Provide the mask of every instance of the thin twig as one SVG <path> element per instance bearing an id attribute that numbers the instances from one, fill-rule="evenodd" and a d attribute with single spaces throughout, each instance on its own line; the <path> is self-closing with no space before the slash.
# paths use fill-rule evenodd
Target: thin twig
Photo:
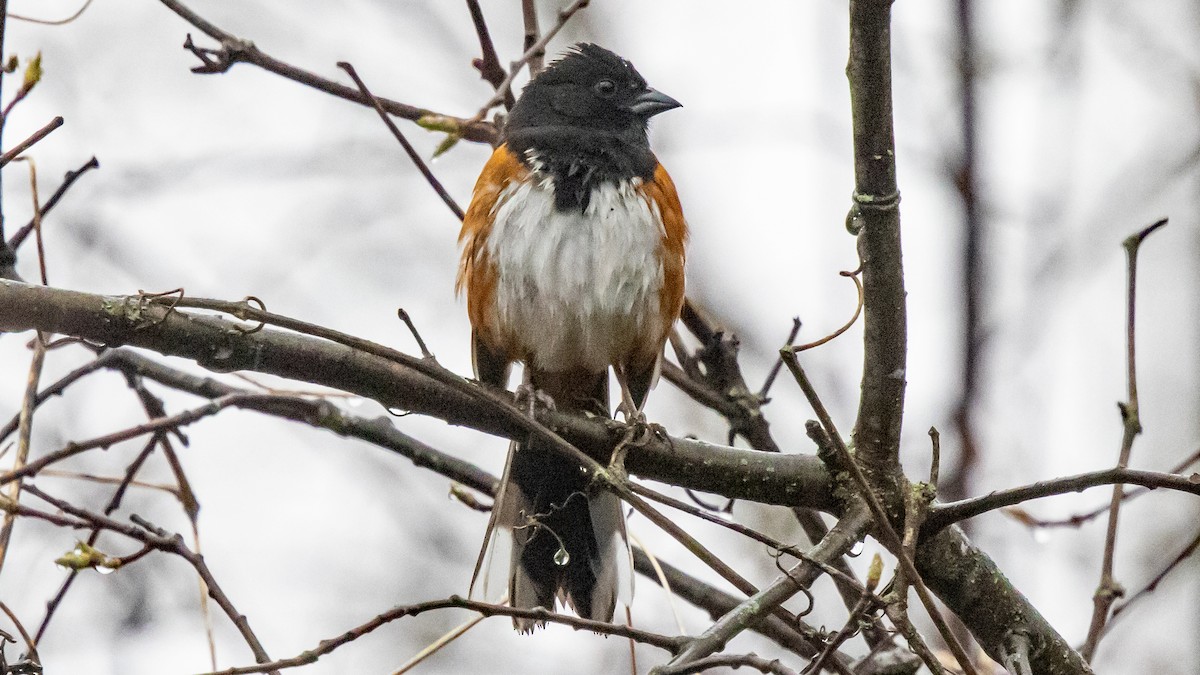
<path id="1" fill-rule="evenodd" d="M 397 140 L 429 184 L 460 222 L 464 217 L 464 212 L 434 175 L 426 163 L 385 111 L 379 99 L 373 95 L 359 76 L 352 65 L 346 62 L 339 62 L 337 65 L 349 74 L 364 97 L 369 101 L 389 130 Z"/>
<path id="2" fill-rule="evenodd" d="M 661 585 L 666 581 L 672 594 L 704 610 L 712 620 L 716 620 L 742 604 L 740 599 L 714 586 L 682 572 L 664 561 L 653 561 L 642 548 L 634 548 L 634 564 L 635 570 Z M 819 653 L 823 635 L 818 630 L 799 619 L 794 622 L 787 622 L 774 615 L 765 617 L 750 629 L 772 640 L 782 647 L 803 657 L 810 658 Z M 850 675 L 847 665 L 853 660 L 840 651 L 828 665 L 841 675 Z"/>
<path id="3" fill-rule="evenodd" d="M 101 369 L 108 356 L 102 355 L 95 360 L 87 363 L 72 371 L 38 393 L 32 404 L 35 409 L 51 398 L 62 394 L 65 389 L 89 374 Z M 0 440 L 3 440 L 18 429 L 20 417 L 19 411 L 4 427 L 0 427 Z"/>
<path id="4" fill-rule="evenodd" d="M 26 469 L 31 443 L 34 402 L 45 359 L 46 350 L 43 335 L 39 332 L 35 338 L 30 366 L 20 414 L 17 449 L 13 467 L 14 472 Z M 0 568 L 2 568 L 8 552 L 16 517 L 11 512 L 6 514 L 0 527 Z M 19 479 L 9 486 L 5 498 L 14 504 L 19 502 L 23 484 Z"/>
<path id="5" fill-rule="evenodd" d="M 92 169 L 100 168 L 97 158 L 93 156 L 78 169 L 66 172 L 63 182 L 39 210 L 36 216 L 43 219 L 57 204 L 62 197 L 81 175 Z M 14 233 L 8 241 L 9 246 L 14 252 L 18 249 L 26 238 L 34 229 L 37 222 L 36 218 L 31 218 L 29 222 Z"/>
<path id="6" fill-rule="evenodd" d="M 1123 433 L 1117 468 L 1123 469 L 1128 467 L 1134 440 L 1142 431 L 1139 408 L 1136 377 L 1135 319 L 1136 315 L 1136 282 L 1138 254 L 1141 243 L 1151 234 L 1168 223 L 1165 217 L 1125 239 L 1123 244 L 1127 257 L 1126 337 L 1127 383 L 1128 400 L 1119 406 L 1123 422 Z M 1119 483 L 1114 486 L 1110 505 L 1100 581 L 1093 599 L 1093 613 L 1087 637 L 1080 652 L 1086 662 L 1091 663 L 1103 633 L 1109 610 L 1115 600 L 1123 595 L 1124 591 L 1115 579 L 1113 571 L 1119 512 L 1123 495 L 1123 485 Z"/>
<path id="7" fill-rule="evenodd" d="M 895 554 L 908 581 L 912 584 L 928 614 L 967 675 L 977 675 L 974 667 L 965 650 L 945 620 L 920 576 L 913 561 L 904 549 L 903 542 L 893 527 L 883 507 L 859 464 L 847 449 L 832 420 L 792 350 L 784 349 L 781 354 L 812 407 L 858 490 L 861 497 L 870 509 L 877 526 L 876 530 L 885 545 Z"/>
<path id="8" fill-rule="evenodd" d="M 878 584 L 883 563 L 877 552 L 872 561 L 867 583 L 863 588 L 858 601 L 851 609 L 844 625 L 834 637 L 826 642 L 826 646 L 822 651 L 804 670 L 802 675 L 815 674 L 822 672 L 823 665 L 842 644 L 856 633 L 864 619 L 864 615 L 873 608 L 873 590 Z"/>
<path id="9" fill-rule="evenodd" d="M 1076 492 L 1102 485 L 1133 484 L 1152 488 L 1163 488 L 1192 494 L 1200 495 L 1200 482 L 1193 477 L 1159 472 L 1114 468 L 1038 482 L 1033 484 L 997 491 L 978 497 L 932 506 L 923 530 L 923 536 L 927 537 L 954 523 L 992 511 L 1034 499 Z"/>
<path id="10" fill-rule="evenodd" d="M 216 414 L 231 406 L 251 405 L 255 400 L 261 401 L 270 396 L 257 394 L 235 394 L 214 400 L 203 406 L 168 417 L 158 418 L 146 423 L 138 425 L 80 442 L 71 442 L 61 449 L 0 476 L 0 485 L 7 484 L 37 473 L 47 466 L 96 448 L 106 448 L 112 445 L 148 434 L 182 427 Z"/>
<path id="11" fill-rule="evenodd" d="M 1126 600 L 1115 607 L 1104 629 L 1105 634 L 1110 630 L 1118 618 L 1136 602 L 1146 597 L 1157 589 L 1163 580 L 1200 549 L 1200 531 L 1191 542 L 1141 589 L 1135 593 Z"/>
<path id="12" fill-rule="evenodd" d="M 676 675 L 711 672 L 713 669 L 722 668 L 738 669 L 743 666 L 755 669 L 762 673 L 773 675 L 797 675 L 796 671 L 786 666 L 776 659 L 767 659 L 752 653 L 746 654 L 719 654 L 700 659 L 680 668 L 673 668 L 669 671 Z M 662 669 L 654 669 L 650 673 L 666 672 Z"/>
<path id="13" fill-rule="evenodd" d="M 406 325 L 417 344 L 422 354 L 423 358 L 436 360 L 434 356 L 430 351 L 421 336 L 410 316 L 406 310 L 402 308 L 398 308 L 397 312 L 398 316 Z"/>
<path id="14" fill-rule="evenodd" d="M 51 469 L 43 469 L 38 475 L 44 477 L 51 477 L 78 480 L 103 485 L 119 485 L 126 484 L 126 479 L 122 477 L 105 476 L 92 474 Z M 127 482 L 128 486 L 164 492 L 179 500 L 180 494 L 178 488 L 172 485 L 134 480 Z"/>
<path id="15" fill-rule="evenodd" d="M 49 286 L 48 278 L 45 246 L 41 223 L 41 207 L 38 187 L 37 166 L 36 161 L 30 156 L 17 157 L 15 161 L 22 161 L 28 164 L 33 216 L 32 220 L 34 227 L 37 257 L 40 279 L 43 286 Z M 15 253 L 15 246 L 11 249 Z"/>
<path id="16" fill-rule="evenodd" d="M 19 155 L 44 138 L 59 127 L 63 125 L 64 120 L 61 116 L 57 116 L 53 120 L 11 149 L 0 155 L 0 168 L 12 161 Z"/>
<path id="17" fill-rule="evenodd" d="M 787 554 L 815 565 L 836 580 L 860 593 L 864 587 L 856 578 L 829 564 L 812 556 L 795 546 L 786 545 L 758 531 L 673 498 L 636 483 L 630 483 L 630 487 L 635 493 L 716 525 L 723 527 L 767 546 L 777 553 Z M 882 604 L 878 597 L 874 599 L 878 605 Z"/>
<path id="18" fill-rule="evenodd" d="M 508 606 L 470 600 L 456 595 L 449 598 L 396 607 L 338 636 L 321 641 L 318 646 L 294 657 L 248 667 L 232 668 L 205 674 L 210 675 L 245 675 L 308 665 L 342 646 L 360 638 L 389 623 L 403 618 L 443 609 L 465 609 L 477 612 L 486 617 L 495 616 L 515 617 L 566 625 L 575 629 L 628 638 L 672 652 L 679 648 L 685 638 L 667 636 L 611 623 L 592 620 L 551 612 L 543 608 L 519 609 Z"/>
<path id="19" fill-rule="evenodd" d="M 822 569 L 804 559 L 794 567 L 719 619 L 699 636 L 690 640 L 668 665 L 655 669 L 662 675 L 674 675 L 681 672 L 689 672 L 687 666 L 720 651 L 730 640 L 785 601 L 810 585 L 819 575 Z M 843 555 L 862 539 L 870 525 L 871 519 L 865 508 L 852 508 L 809 553 L 809 557 L 825 562 Z"/>
<path id="20" fill-rule="evenodd" d="M 103 511 L 104 515 L 109 516 L 119 507 L 129 486 L 134 484 L 134 478 L 157 445 L 159 436 L 155 435 L 143 448 L 131 463 L 127 466 L 124 477 L 117 487 Z M 79 570 L 72 570 L 64 580 L 59 589 L 51 600 L 47 603 L 46 612 L 39 626 L 35 639 L 35 643 L 40 643 L 52 619 L 78 575 Z M 100 533 L 100 528 L 94 528 L 86 541 L 88 546 L 93 546 L 97 543 Z M 50 471 L 44 471 L 41 475 L 46 475 Z"/>
<path id="21" fill-rule="evenodd" d="M 491 84 L 494 90 L 498 90 L 506 75 L 506 72 L 500 62 L 478 0 L 466 0 L 480 44 L 481 52 L 481 57 L 473 62 L 474 67 L 479 71 L 481 78 Z M 513 102 L 511 91 L 505 102 L 506 107 L 511 109 Z"/>
<path id="22" fill-rule="evenodd" d="M 899 633 L 905 640 L 909 649 L 919 657 L 933 675 L 945 675 L 946 671 L 938 659 L 909 618 L 907 612 L 901 610 L 907 601 L 897 596 L 896 601 L 889 603 L 886 607 L 886 614 L 896 627 Z"/>
<path id="23" fill-rule="evenodd" d="M 403 675 L 459 638 L 487 618 L 487 616 L 480 614 L 457 626 L 428 645 L 398 668 L 392 675 Z M 506 592 L 496 603 L 504 606 L 509 599 Z"/>
<path id="24" fill-rule="evenodd" d="M 4 612 L 16 628 L 24 641 L 26 646 L 28 659 L 35 663 L 40 664 L 41 660 L 35 643 L 15 613 L 2 601 L 0 601 L 0 611 Z"/>
<path id="25" fill-rule="evenodd" d="M 855 283 L 857 294 L 856 308 L 850 319 L 832 333 L 817 340 L 792 347 L 793 352 L 805 351 L 828 343 L 845 333 L 856 323 L 862 312 L 865 302 L 864 289 L 859 277 L 861 270 L 861 264 L 859 270 L 851 272 L 843 271 L 839 273 L 841 276 L 849 278 Z"/>
<path id="26" fill-rule="evenodd" d="M 777 358 L 768 373 L 757 396 L 765 402 L 768 398 L 768 394 L 783 366 L 782 358 Z M 784 344 L 791 345 L 797 337 L 802 324 L 799 317 L 794 317 L 792 327 Z"/>
<path id="27" fill-rule="evenodd" d="M 105 516 L 82 509 L 62 500 L 53 497 L 30 485 L 25 488 L 31 493 L 65 513 L 81 520 L 85 525 L 110 530 L 134 539 L 156 550 L 177 555 L 189 563 L 204 582 L 211 596 L 231 620 L 254 655 L 257 663 L 270 664 L 271 659 L 250 627 L 247 618 L 236 607 L 224 592 L 210 571 L 202 556 L 190 549 L 179 534 L 171 534 L 136 515 L 129 518 L 140 527 L 129 526 Z M 259 672 L 276 672 L 272 667 Z"/>
<path id="28" fill-rule="evenodd" d="M 183 46 L 201 59 L 202 65 L 193 68 L 193 72 L 205 74 L 224 73 L 236 63 L 248 63 L 301 84 L 338 97 L 365 105 L 371 103 L 361 92 L 279 60 L 258 49 L 251 41 L 240 38 L 223 30 L 194 12 L 178 0 L 159 0 L 167 7 L 193 26 L 221 44 L 218 50 L 206 49 L 195 46 L 189 36 Z M 379 102 L 389 114 L 448 131 L 452 130 L 463 139 L 477 142 L 494 143 L 497 137 L 497 129 L 491 123 L 459 118 L 381 97 Z"/>
<path id="29" fill-rule="evenodd" d="M 1005 512 L 1010 515 L 1026 526 L 1043 528 L 1056 527 L 1072 527 L 1077 528 L 1090 521 L 1108 512 L 1110 505 L 1106 504 L 1087 512 L 1079 513 L 1063 518 L 1055 519 L 1039 519 L 1024 511 L 1014 512 Z M 1190 466 L 1200 461 L 1200 449 L 1171 468 L 1167 470 L 1167 474 L 1181 474 Z M 1140 487 L 1136 489 L 1125 491 L 1122 497 L 1123 502 L 1127 502 L 1150 492 L 1154 488 Z"/>
<path id="30" fill-rule="evenodd" d="M 895 575 L 893 592 L 889 595 L 893 600 L 887 604 L 886 611 L 887 615 L 900 630 L 913 652 L 919 656 L 933 674 L 940 675 L 946 673 L 944 669 L 913 625 L 908 613 L 908 591 L 912 583 L 906 573 L 902 570 Z M 926 485 L 917 484 L 908 486 L 905 496 L 904 511 L 903 555 L 915 561 L 921 527 L 934 496 L 933 491 Z"/>
<path id="31" fill-rule="evenodd" d="M 74 21 L 86 11 L 92 3 L 92 0 L 85 0 L 77 11 L 65 18 L 56 20 L 43 19 L 25 16 L 14 13 L 8 14 L 9 18 L 47 26 L 59 26 L 68 24 Z"/>
<path id="32" fill-rule="evenodd" d="M 528 52 L 537 44 L 540 34 L 536 4 L 536 0 L 522 0 L 522 10 L 524 30 L 523 52 Z M 528 62 L 531 75 L 535 75 L 542 70 L 544 63 L 544 52 L 531 56 Z"/>
<path id="33" fill-rule="evenodd" d="M 939 483 L 940 461 L 940 434 L 936 428 L 931 426 L 928 432 L 931 440 L 931 462 L 929 484 L 936 490 Z"/>
<path id="34" fill-rule="evenodd" d="M 589 5 L 591 0 L 576 0 L 573 3 L 559 12 L 556 23 L 531 47 L 529 47 L 519 59 L 511 64 L 508 76 L 501 82 L 492 98 L 476 113 L 470 122 L 478 122 L 482 120 L 489 110 L 505 101 L 507 97 L 512 95 L 511 88 L 515 79 L 523 67 L 532 59 L 544 56 L 546 46 L 575 14 Z"/>

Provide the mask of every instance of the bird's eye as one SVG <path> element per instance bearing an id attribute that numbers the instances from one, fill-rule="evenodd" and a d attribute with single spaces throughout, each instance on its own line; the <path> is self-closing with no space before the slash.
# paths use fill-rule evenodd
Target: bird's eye
<path id="1" fill-rule="evenodd" d="M 616 92 L 617 86 L 611 79 L 603 79 L 596 83 L 593 88 L 595 93 L 602 98 L 609 98 Z"/>

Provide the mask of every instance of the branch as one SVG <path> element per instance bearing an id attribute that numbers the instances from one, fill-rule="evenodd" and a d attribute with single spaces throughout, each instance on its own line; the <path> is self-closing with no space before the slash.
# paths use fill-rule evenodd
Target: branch
<path id="1" fill-rule="evenodd" d="M 130 518 L 140 526 L 129 525 L 80 508 L 46 494 L 32 485 L 27 485 L 26 490 L 79 521 L 56 522 L 62 517 L 23 508 L 11 502 L 0 504 L 4 510 L 21 515 L 36 517 L 70 527 L 81 528 L 100 528 L 118 533 L 138 541 L 151 548 L 180 556 L 190 564 L 205 583 L 210 595 L 222 609 L 237 628 L 259 663 L 267 663 L 271 661 L 245 617 L 225 594 L 207 566 L 202 556 L 189 549 L 179 534 L 171 534 L 154 526 L 135 515 Z"/>
<path id="2" fill-rule="evenodd" d="M 99 162 L 94 156 L 78 169 L 67 172 L 61 185 L 41 207 L 39 216 L 43 219 L 57 204 L 62 197 L 81 175 L 92 169 L 99 168 Z M 33 230 L 36 224 L 31 217 L 31 221 L 15 232 L 8 242 L 9 247 L 14 251 L 19 248 L 25 239 Z"/>
<path id="3" fill-rule="evenodd" d="M 42 333 L 35 336 L 31 361 L 21 408 L 18 416 L 19 422 L 18 438 L 14 461 L 14 471 L 26 468 L 30 449 L 36 394 L 45 361 L 46 347 Z M 14 514 L 7 513 L 0 528 L 0 568 L 2 568 L 7 555 L 14 525 Z M 18 481 L 9 486 L 5 498 L 14 503 L 19 503 L 22 483 Z"/>
<path id="4" fill-rule="evenodd" d="M 400 606 L 380 614 L 368 621 L 334 638 L 321 641 L 317 648 L 306 651 L 295 657 L 248 667 L 232 668 L 204 675 L 247 675 L 266 672 L 270 670 L 292 668 L 314 663 L 321 657 L 344 645 L 368 634 L 382 626 L 399 619 L 438 610 L 457 608 L 474 611 L 486 617 L 495 616 L 517 617 L 566 625 L 578 630 L 586 630 L 601 634 L 622 637 L 672 652 L 678 649 L 684 638 L 666 636 L 616 624 L 580 618 L 548 611 L 543 608 L 524 609 L 470 600 L 456 595 L 445 599 Z"/>
<path id="5" fill-rule="evenodd" d="M 500 62 L 478 0 L 466 0 L 480 44 L 481 52 L 481 58 L 473 61 L 474 67 L 479 71 L 481 78 L 491 84 L 494 90 L 499 90 L 500 86 L 506 77 L 506 72 Z M 510 91 L 505 101 L 505 106 L 510 109 L 515 102 Z"/>
<path id="6" fill-rule="evenodd" d="M 761 591 L 743 602 L 722 617 L 701 635 L 689 641 L 668 665 L 654 670 L 659 675 L 674 675 L 690 672 L 689 665 L 718 652 L 734 637 L 745 630 L 817 579 L 822 571 L 821 567 L 802 559 L 798 564 Z M 826 563 L 841 557 L 863 538 L 871 521 L 866 509 L 852 509 L 808 555 L 813 559 Z"/>
<path id="7" fill-rule="evenodd" d="M 744 378 L 738 360 L 740 341 L 733 333 L 717 326 L 715 321 L 688 299 L 684 306 L 681 317 L 682 324 L 702 343 L 694 356 L 680 350 L 676 352 L 682 367 L 678 367 L 668 362 L 663 363 L 663 376 L 694 400 L 724 416 L 730 425 L 730 445 L 734 435 L 740 435 L 755 449 L 768 452 L 781 452 L 771 435 L 769 424 L 761 410 L 766 398 L 751 391 Z"/>
<path id="8" fill-rule="evenodd" d="M 850 55 L 847 69 L 852 105 L 855 164 L 854 204 L 847 222 L 857 229 L 859 250 L 863 268 L 864 304 L 864 367 L 858 416 L 853 433 L 859 459 L 868 473 L 887 473 L 898 468 L 898 453 L 903 411 L 906 370 L 906 307 L 902 260 L 898 189 L 896 184 L 890 57 L 890 0 L 850 0 Z"/>
<path id="9" fill-rule="evenodd" d="M 197 48 L 189 37 L 183 46 L 202 60 L 202 65 L 193 68 L 193 72 L 206 74 L 223 73 L 237 63 L 247 63 L 329 94 L 364 105 L 371 105 L 370 101 L 359 91 L 276 59 L 260 50 L 251 42 L 228 33 L 200 16 L 177 0 L 159 0 L 167 7 L 198 29 L 221 44 L 220 50 Z M 466 140 L 495 144 L 498 134 L 495 126 L 487 122 L 457 118 L 381 97 L 379 103 L 390 114 L 416 122 L 437 124 L 441 130 L 452 130 Z"/>
<path id="10" fill-rule="evenodd" d="M 492 108 L 504 102 L 507 98 L 512 96 L 511 88 L 514 81 L 524 65 L 544 56 L 546 46 L 575 14 L 589 5 L 591 0 L 576 0 L 572 4 L 559 12 L 556 23 L 530 47 L 525 52 L 518 60 L 512 63 L 508 75 L 496 88 L 496 93 L 478 112 L 472 121 L 480 120 Z"/>
<path id="11" fill-rule="evenodd" d="M 498 479 L 474 465 L 440 451 L 398 430 L 388 417 L 369 418 L 347 412 L 326 400 L 297 396 L 276 395 L 265 404 L 240 406 L 245 409 L 306 424 L 331 431 L 342 436 L 356 438 L 401 455 L 410 460 L 417 467 L 429 469 L 466 486 L 487 494 L 493 494 Z M 157 362 L 131 350 L 125 348 L 107 351 L 102 358 L 104 367 L 128 373 L 134 373 L 174 389 L 211 399 L 236 394 L 248 395 L 253 392 L 212 379 L 184 372 Z"/>
<path id="12" fill-rule="evenodd" d="M 952 526 L 921 542 L 917 549 L 916 564 L 923 580 L 963 622 L 987 654 L 999 664 L 1010 658 L 1014 636 L 1020 634 L 1027 638 L 1031 647 L 1028 654 L 1032 672 L 1041 675 L 1073 675 L 1088 674 L 1093 672 L 1076 650 L 1059 635 L 1034 605 L 1013 586 L 987 554 L 974 546 L 958 527 Z"/>
<path id="13" fill-rule="evenodd" d="M 102 511 L 104 515 L 109 516 L 121 505 L 129 485 L 133 484 L 135 477 L 158 444 L 159 437 L 155 436 L 143 448 L 131 463 L 126 467 L 125 474 Z M 64 580 L 55 595 L 46 605 L 46 612 L 36 633 L 35 642 L 40 643 L 48 628 L 50 622 L 78 575 L 79 571 L 73 569 Z M 85 543 L 89 546 L 93 546 L 97 543 L 101 529 L 93 528 Z"/>
<path id="14" fill-rule="evenodd" d="M 869 510 L 875 522 L 875 534 L 897 558 L 906 580 L 912 586 L 925 609 L 962 668 L 967 675 L 975 675 L 974 668 L 965 650 L 951 630 L 934 602 L 915 565 L 892 524 L 879 496 L 874 491 L 866 474 L 857 457 L 851 455 L 828 413 L 799 363 L 793 347 L 779 350 L 785 364 L 789 368 L 816 414 L 825 433 L 837 453 L 839 467 L 845 468 L 859 493 L 859 499 Z M 899 473 L 899 469 L 893 468 L 892 472 Z M 895 481 L 895 475 L 887 477 Z"/>
<path id="15" fill-rule="evenodd" d="M 1134 440 L 1142 431 L 1137 390 L 1135 337 L 1137 262 L 1140 245 L 1151 234 L 1166 225 L 1168 221 L 1164 218 L 1125 239 L 1123 243 L 1127 256 L 1127 320 L 1126 329 L 1127 355 L 1127 388 L 1128 398 L 1125 403 L 1118 404 L 1123 422 L 1123 435 L 1117 465 L 1118 470 L 1128 466 Z M 1117 483 L 1114 487 L 1110 505 L 1100 581 L 1093 599 L 1094 607 L 1087 637 L 1081 651 L 1085 660 L 1091 663 L 1103 633 L 1103 629 L 1113 602 L 1125 592 L 1116 581 L 1113 572 L 1113 565 L 1120 507 L 1123 500 L 1123 484 Z"/>
<path id="16" fill-rule="evenodd" d="M 1110 630 L 1118 618 L 1133 604 L 1155 591 L 1160 583 L 1198 550 L 1200 550 L 1200 533 L 1198 533 L 1186 547 L 1157 573 L 1152 580 L 1122 603 L 1114 608 L 1110 618 L 1105 627 L 1104 634 Z"/>
<path id="17" fill-rule="evenodd" d="M 0 167 L 4 166 L 55 130 L 61 126 L 65 122 L 61 116 L 57 116 L 53 120 L 26 139 L 22 141 L 16 146 L 0 155 Z"/>
<path id="18" fill-rule="evenodd" d="M 408 410 L 507 438 L 526 439 L 533 423 L 510 402 L 431 363 L 375 345 L 373 352 L 269 328 L 252 332 L 236 322 L 168 308 L 135 296 L 102 296 L 0 280 L 0 330 L 45 330 L 112 345 L 127 344 L 193 360 L 202 366 L 220 372 L 247 370 L 323 385 L 376 400 L 388 408 Z M 813 456 L 772 454 L 735 449 L 686 438 L 650 438 L 629 448 L 626 467 L 637 475 L 707 492 L 767 503 L 832 510 L 835 506 L 829 476 L 821 462 Z M 590 419 L 549 411 L 537 412 L 538 427 L 552 429 L 593 457 L 606 461 L 616 445 L 626 436 L 626 425 L 610 420 Z"/>
<path id="19" fill-rule="evenodd" d="M 338 66 L 349 74 L 362 94 L 368 99 L 386 126 L 403 148 L 410 159 L 416 166 L 428 183 L 456 217 L 461 222 L 465 215 L 463 211 L 432 172 L 427 164 L 388 115 L 382 106 L 380 99 L 372 94 L 361 79 L 352 65 L 346 62 L 338 62 Z"/>
<path id="20" fill-rule="evenodd" d="M 523 52 L 529 51 L 538 41 L 540 32 L 537 15 L 536 0 L 522 0 L 522 9 L 524 28 Z M 528 60 L 531 74 L 535 75 L 542 70 L 544 63 L 544 54 L 538 55 L 536 54 Z"/>
<path id="21" fill-rule="evenodd" d="M 993 492 L 983 496 L 932 506 L 922 531 L 923 537 L 929 537 L 951 524 L 992 511 L 1035 499 L 1077 492 L 1100 485 L 1129 484 L 1140 485 L 1151 489 L 1162 488 L 1200 495 L 1200 478 L 1159 472 L 1115 468 L 1038 482 L 1030 485 Z"/>
<path id="22" fill-rule="evenodd" d="M 658 563 L 670 588 L 671 593 L 706 611 L 714 621 L 733 610 L 741 603 L 740 599 L 683 572 L 659 559 Z M 822 643 L 822 637 L 817 630 L 801 620 L 794 623 L 784 621 L 778 617 L 769 615 L 764 617 L 752 627 L 754 631 L 774 641 L 782 647 L 802 656 L 810 658 L 818 654 L 818 650 L 814 645 Z M 662 583 L 648 556 L 639 548 L 634 548 L 634 569 L 656 583 Z M 848 665 L 853 659 L 838 651 L 828 665 L 840 673 L 849 673 Z"/>
<path id="23" fill-rule="evenodd" d="M 753 653 L 746 654 L 723 654 L 706 657 L 693 662 L 681 668 L 670 671 L 678 675 L 709 672 L 713 669 L 720 668 L 738 669 L 742 666 L 753 668 L 762 673 L 777 675 L 799 675 L 796 671 L 785 666 L 776 659 L 767 659 L 760 657 Z"/>

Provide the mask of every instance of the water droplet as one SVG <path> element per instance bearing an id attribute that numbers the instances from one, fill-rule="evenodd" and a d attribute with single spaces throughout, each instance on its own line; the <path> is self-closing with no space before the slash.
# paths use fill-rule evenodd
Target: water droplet
<path id="1" fill-rule="evenodd" d="M 560 547 L 553 556 L 553 560 L 556 565 L 560 567 L 564 567 L 570 563 L 570 554 L 562 547 Z"/>
<path id="2" fill-rule="evenodd" d="M 856 557 L 862 554 L 865 545 L 863 541 L 858 541 L 853 545 L 848 554 L 852 557 Z"/>
<path id="3" fill-rule="evenodd" d="M 389 407 L 387 409 L 388 413 L 394 416 L 399 417 L 404 417 L 410 415 L 411 411 L 402 409 L 397 407 Z"/>
<path id="4" fill-rule="evenodd" d="M 75 571 L 67 565 L 60 563 L 56 563 L 56 567 L 65 572 L 70 572 Z"/>
<path id="5" fill-rule="evenodd" d="M 94 567 L 98 573 L 102 575 L 107 575 L 111 574 L 116 571 L 116 568 L 110 567 L 103 565 L 98 565 Z"/>

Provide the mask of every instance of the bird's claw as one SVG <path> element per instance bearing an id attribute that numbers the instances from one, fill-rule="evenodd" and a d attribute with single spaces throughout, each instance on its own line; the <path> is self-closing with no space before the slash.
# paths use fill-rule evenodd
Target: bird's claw
<path id="1" fill-rule="evenodd" d="M 517 386 L 515 393 L 515 399 L 518 406 L 527 412 L 530 416 L 534 416 L 536 411 L 539 406 L 544 409 L 552 411 L 556 409 L 555 401 L 546 392 L 536 389 L 532 384 L 522 384 Z"/>

